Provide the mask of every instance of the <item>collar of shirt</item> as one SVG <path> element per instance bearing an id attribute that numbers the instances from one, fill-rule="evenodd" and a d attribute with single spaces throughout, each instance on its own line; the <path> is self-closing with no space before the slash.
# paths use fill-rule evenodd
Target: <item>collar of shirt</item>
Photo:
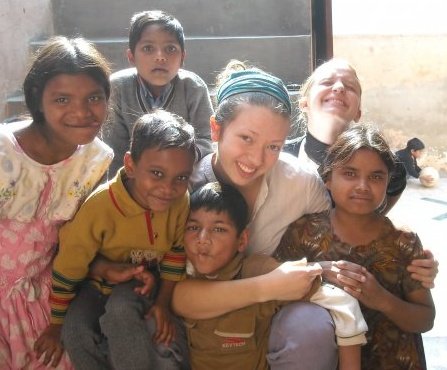
<path id="1" fill-rule="evenodd" d="M 327 153 L 328 147 L 330 146 L 322 142 L 317 139 L 308 132 L 306 134 L 306 140 L 304 145 L 304 149 L 309 158 L 319 165 L 322 163 Z"/>
<path id="2" fill-rule="evenodd" d="M 147 86 L 143 79 L 139 76 L 138 77 L 138 82 L 141 88 L 141 90 L 146 101 L 150 106 L 152 109 L 164 107 L 163 106 L 167 98 L 170 94 L 173 88 L 173 84 L 171 82 L 166 85 L 162 90 L 160 95 L 158 97 L 154 97 Z"/>

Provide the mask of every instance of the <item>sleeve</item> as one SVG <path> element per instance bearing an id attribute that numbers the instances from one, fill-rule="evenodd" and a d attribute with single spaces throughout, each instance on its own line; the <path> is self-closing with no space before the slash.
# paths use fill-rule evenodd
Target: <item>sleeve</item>
<path id="1" fill-rule="evenodd" d="M 175 232 L 175 236 L 173 244 L 168 252 L 166 252 L 160 264 L 160 271 L 162 279 L 173 281 L 179 281 L 185 279 L 186 267 L 186 256 L 183 242 L 184 230 L 189 211 L 189 197 L 187 193 L 180 207 L 179 215 L 176 219 Z"/>
<path id="2" fill-rule="evenodd" d="M 391 175 L 389 183 L 387 189 L 387 195 L 390 196 L 396 196 L 402 193 L 406 187 L 407 182 L 406 181 L 406 172 L 405 167 L 402 162 L 396 162 L 396 166 L 392 174 Z"/>
<path id="3" fill-rule="evenodd" d="M 401 252 L 399 257 L 403 260 L 397 264 L 403 266 L 401 270 L 403 275 L 402 278 L 402 288 L 405 295 L 415 290 L 423 288 L 420 281 L 415 280 L 411 277 L 411 273 L 407 271 L 406 266 L 411 263 L 412 259 L 422 259 L 426 258 L 424 253 L 422 244 L 419 237 L 416 233 L 401 231 L 400 237 L 396 240 L 397 246 Z"/>
<path id="4" fill-rule="evenodd" d="M 59 249 L 53 263 L 52 282 L 52 292 L 50 296 L 51 318 L 51 323 L 60 324 L 62 323 L 69 305 L 75 296 L 77 287 L 87 276 L 89 265 L 96 255 L 101 245 L 101 233 L 95 232 L 92 226 L 99 217 L 99 213 L 94 210 L 100 208 L 95 204 L 91 206 L 88 199 L 82 206 L 71 222 L 67 222 L 60 230 L 59 235 Z"/>
<path id="5" fill-rule="evenodd" d="M 196 141 L 199 153 L 199 159 L 212 152 L 210 129 L 210 118 L 214 113 L 208 89 L 204 81 L 198 76 L 196 76 L 196 90 L 195 94 L 190 94 L 186 91 L 188 103 L 189 122 L 194 127 L 196 135 Z"/>
<path id="6" fill-rule="evenodd" d="M 307 257 L 307 252 L 302 241 L 306 226 L 307 222 L 307 216 L 300 217 L 301 218 L 289 225 L 273 255 L 275 259 L 282 262 L 289 261 L 298 260 Z"/>
<path id="7" fill-rule="evenodd" d="M 133 123 L 126 122 L 123 112 L 122 89 L 124 89 L 123 84 L 112 79 L 111 82 L 112 90 L 109 107 L 109 117 L 106 124 L 103 128 L 102 133 L 103 140 L 114 150 L 114 157 L 109 169 L 109 177 L 112 177 L 123 165 L 123 160 L 125 152 L 128 150 L 130 141 L 131 131 L 131 126 Z"/>
<path id="8" fill-rule="evenodd" d="M 319 305 L 324 308 L 328 309 L 333 319 L 335 326 L 335 333 L 337 337 L 337 341 L 338 345 L 343 346 L 366 344 L 366 338 L 365 334 L 368 329 L 367 324 L 363 316 L 357 299 L 351 296 L 339 288 L 329 284 L 324 284 L 311 296 L 310 301 Z"/>

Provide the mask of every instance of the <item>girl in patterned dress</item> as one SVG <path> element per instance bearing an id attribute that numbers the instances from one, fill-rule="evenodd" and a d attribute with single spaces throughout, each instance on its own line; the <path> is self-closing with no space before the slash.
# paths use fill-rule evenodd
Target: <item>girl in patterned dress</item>
<path id="1" fill-rule="evenodd" d="M 82 38 L 71 39 L 56 37 L 47 42 L 38 52 L 24 81 L 25 102 L 31 115 L 32 120 L 0 126 L 0 356 L 0 369 L 43 369 L 50 365 L 59 369 L 68 369 L 72 368 L 67 356 L 60 351 L 41 357 L 41 350 L 36 340 L 49 323 L 50 311 L 48 299 L 51 288 L 51 264 L 56 251 L 59 227 L 66 221 L 72 218 L 80 203 L 92 190 L 104 174 L 113 157 L 113 151 L 96 137 L 106 117 L 108 100 L 110 93 L 108 64 L 93 46 Z"/>
<path id="2" fill-rule="evenodd" d="M 433 325 L 435 310 L 430 291 L 422 286 L 421 282 L 412 279 L 406 268 L 414 258 L 424 258 L 423 248 L 417 234 L 396 229 L 389 219 L 377 212 L 385 198 L 387 185 L 395 164 L 393 155 L 381 134 L 372 127 L 364 125 L 354 125 L 340 135 L 329 151 L 319 170 L 335 206 L 329 211 L 307 215 L 290 225 L 275 253 L 275 257 L 282 261 L 293 260 L 306 256 L 309 261 L 337 261 L 320 263 L 326 271 L 341 269 L 348 264 L 356 264 L 361 272 L 360 279 L 354 275 L 337 277 L 346 291 L 359 300 L 363 314 L 368 324 L 367 343 L 362 349 L 362 370 L 426 369 L 421 333 L 430 330 Z"/>

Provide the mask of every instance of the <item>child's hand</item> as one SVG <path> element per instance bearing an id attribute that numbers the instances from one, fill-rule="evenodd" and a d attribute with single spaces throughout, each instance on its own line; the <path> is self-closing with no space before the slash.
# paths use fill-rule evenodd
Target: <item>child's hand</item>
<path id="1" fill-rule="evenodd" d="M 433 253 L 429 250 L 424 250 L 424 253 L 427 259 L 417 259 L 413 260 L 411 264 L 407 266 L 407 270 L 411 273 L 411 277 L 415 280 L 420 281 L 425 288 L 430 289 L 435 287 L 434 281 L 438 272 L 438 261 L 434 259 Z"/>
<path id="2" fill-rule="evenodd" d="M 367 270 L 363 266 L 347 261 L 342 260 L 338 261 L 334 261 L 318 262 L 323 266 L 324 276 L 324 280 L 337 286 L 341 286 L 342 288 L 348 286 L 354 289 L 358 287 L 358 285 L 364 282 L 366 278 L 365 274 Z"/>
<path id="3" fill-rule="evenodd" d="M 146 316 L 146 318 L 152 317 L 155 321 L 156 327 L 156 331 L 153 338 L 154 342 L 158 344 L 162 343 L 167 346 L 175 339 L 175 326 L 173 322 L 173 318 L 169 308 L 165 307 L 162 305 L 154 304 L 151 308 Z"/>
<path id="4" fill-rule="evenodd" d="M 52 359 L 51 366 L 55 367 L 59 364 L 64 350 L 60 338 L 62 325 L 54 324 L 50 324 L 40 336 L 35 343 L 34 350 L 36 353 L 38 359 L 45 353 L 43 364 L 48 365 Z"/>
<path id="5" fill-rule="evenodd" d="M 136 265 L 128 263 L 124 263 L 112 262 L 101 256 L 98 256 L 90 266 L 89 277 L 94 279 L 98 278 L 101 280 L 105 280 L 109 282 L 114 284 L 126 282 L 134 279 L 136 275 L 141 274 L 144 270 L 144 266 L 140 265 Z"/>
<path id="6" fill-rule="evenodd" d="M 384 311 L 382 306 L 386 301 L 383 295 L 389 294 L 387 290 L 377 281 L 374 275 L 367 271 L 364 273 L 365 278 L 365 282 L 361 283 L 354 287 L 347 285 L 344 286 L 344 290 L 351 295 L 359 300 L 362 304 L 371 309 L 379 311 Z"/>
<path id="7" fill-rule="evenodd" d="M 133 290 L 138 294 L 144 296 L 148 296 L 151 292 L 155 285 L 155 278 L 152 273 L 144 269 L 141 272 L 134 275 L 134 278 L 142 283 L 143 284 L 138 286 Z"/>

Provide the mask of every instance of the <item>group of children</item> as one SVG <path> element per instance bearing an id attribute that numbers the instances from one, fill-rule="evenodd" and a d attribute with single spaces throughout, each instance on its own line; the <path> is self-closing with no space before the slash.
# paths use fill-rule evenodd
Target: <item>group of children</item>
<path id="1" fill-rule="evenodd" d="M 388 219 L 380 213 L 396 163 L 382 135 L 372 127 L 348 124 L 360 118 L 360 84 L 353 68 L 338 61 L 328 62 L 313 74 L 299 102 L 310 126 L 304 150 L 312 143 L 311 121 L 328 127 L 331 119 L 339 124 L 321 143 L 334 144 L 316 160 L 308 153 L 309 158 L 320 164 L 321 179 L 313 167 L 282 151 L 290 127 L 292 104 L 282 80 L 257 69 L 238 64 L 237 70 L 229 70 L 218 89 L 216 110 L 214 114 L 206 85 L 198 76 L 181 68 L 185 54 L 183 29 L 176 19 L 160 10 L 135 14 L 131 21 L 128 58 L 135 67 L 110 76 L 106 61 L 87 40 L 59 37 L 52 39 L 38 53 L 24 81 L 25 100 L 33 120 L 0 127 L 0 239 L 2 275 L 0 283 L 0 368 L 12 369 L 56 367 L 60 369 L 168 369 L 251 368 L 330 369 L 425 368 L 421 332 L 431 329 L 435 312 L 429 289 L 436 274 L 436 263 L 429 253 L 427 259 L 416 234 L 396 230 Z M 110 123 L 103 126 L 103 137 L 113 151 L 97 137 L 107 117 L 110 96 Z M 109 181 L 94 189 L 108 169 Z M 333 321 L 341 358 L 337 362 Z M 307 301 L 329 308 L 331 315 Z M 211 140 L 217 143 L 217 150 L 212 152 Z"/>

